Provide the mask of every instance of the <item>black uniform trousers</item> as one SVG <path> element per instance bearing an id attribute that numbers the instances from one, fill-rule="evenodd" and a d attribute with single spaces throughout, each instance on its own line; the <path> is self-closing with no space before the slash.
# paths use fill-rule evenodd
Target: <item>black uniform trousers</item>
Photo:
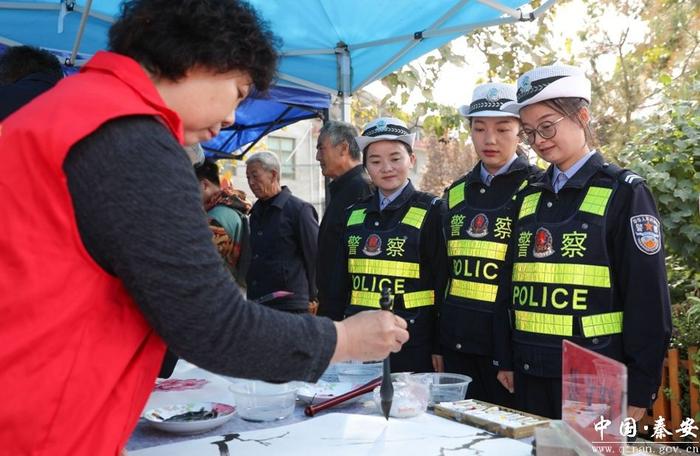
<path id="1" fill-rule="evenodd" d="M 507 407 L 514 407 L 515 403 L 513 394 L 503 387 L 496 377 L 499 369 L 493 365 L 492 357 L 460 352 L 443 347 L 443 358 L 446 372 L 455 373 L 466 375 L 472 378 L 467 391 L 466 398 L 479 400 Z"/>
<path id="2" fill-rule="evenodd" d="M 514 372 L 515 403 L 515 407 L 520 410 L 530 413 L 554 419 L 561 419 L 562 413 L 562 378 L 550 378 L 533 376 L 519 371 L 516 368 Z"/>

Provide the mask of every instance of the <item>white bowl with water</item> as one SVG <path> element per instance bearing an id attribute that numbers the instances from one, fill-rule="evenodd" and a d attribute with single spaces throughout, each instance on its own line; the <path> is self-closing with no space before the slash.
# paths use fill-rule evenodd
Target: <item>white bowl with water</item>
<path id="1" fill-rule="evenodd" d="M 288 417 L 293 413 L 296 401 L 296 395 L 299 383 L 294 382 L 278 384 L 274 384 L 256 380 L 250 380 L 238 379 L 230 384 L 229 389 L 233 394 L 238 414 L 243 420 L 258 422 L 281 420 Z"/>

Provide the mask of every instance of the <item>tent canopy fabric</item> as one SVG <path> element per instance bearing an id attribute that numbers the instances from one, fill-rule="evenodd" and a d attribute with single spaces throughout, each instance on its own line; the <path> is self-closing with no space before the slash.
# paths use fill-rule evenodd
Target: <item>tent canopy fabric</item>
<path id="1" fill-rule="evenodd" d="M 250 0 L 252 4 L 269 24 L 271 30 L 282 39 L 282 58 L 280 64 L 280 80 L 314 89 L 348 95 L 371 82 L 388 74 L 420 56 L 474 29 L 499 24 L 533 19 L 553 4 L 555 0 L 547 0 L 537 9 L 528 13 L 522 11 L 531 9 L 527 0 L 444 0 L 438 1 L 412 0 L 304 0 Z M 0 1 L 0 42 L 7 44 L 28 44 L 52 49 L 77 50 L 88 55 L 106 47 L 108 29 L 119 12 L 121 0 L 15 0 L 11 2 Z M 80 24 L 88 3 L 89 11 L 82 36 Z"/>
<path id="2" fill-rule="evenodd" d="M 231 154 L 246 144 L 252 144 L 238 156 L 243 154 L 263 136 L 273 131 L 301 120 L 317 117 L 325 117 L 331 102 L 331 98 L 329 94 L 308 89 L 279 86 L 274 86 L 264 94 L 253 93 L 236 111 L 236 119 L 234 125 L 222 131 L 216 137 L 202 145 L 207 155 L 221 156 L 220 153 Z"/>

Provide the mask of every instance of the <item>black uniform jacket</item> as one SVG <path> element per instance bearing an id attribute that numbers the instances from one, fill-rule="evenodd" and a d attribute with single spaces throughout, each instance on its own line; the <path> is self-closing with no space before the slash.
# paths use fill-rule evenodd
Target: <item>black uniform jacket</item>
<path id="1" fill-rule="evenodd" d="M 346 223 L 345 212 L 350 205 L 369 196 L 373 193 L 373 186 L 362 165 L 358 165 L 333 181 L 329 184 L 330 202 L 326 208 L 320 225 L 318 237 L 318 254 L 316 279 L 317 283 L 319 304 L 318 315 L 329 317 L 336 321 L 343 320 L 343 309 L 347 298 L 339 284 L 347 279 L 344 275 L 338 276 L 339 271 L 337 265 L 344 260 L 343 245 L 343 235 Z"/>
<path id="2" fill-rule="evenodd" d="M 247 276 L 247 295 L 252 301 L 276 291 L 291 291 L 295 295 L 267 302 L 269 306 L 282 310 L 304 310 L 308 308 L 309 300 L 316 298 L 315 277 L 318 227 L 316 210 L 310 204 L 292 195 L 287 187 L 283 186 L 281 192 L 268 200 L 259 200 L 253 206 L 250 217 L 252 260 Z"/>
<path id="3" fill-rule="evenodd" d="M 618 180 L 618 187 L 611 197 L 605 221 L 605 241 L 609 255 L 613 298 L 617 307 L 623 311 L 622 335 L 613 337 L 613 343 L 620 344 L 621 360 L 628 367 L 628 404 L 647 408 L 655 398 L 660 382 L 662 365 L 671 332 L 670 300 L 666 274 L 663 244 L 655 253 L 645 252 L 635 233 L 634 220 L 650 216 L 658 220 L 659 216 L 653 197 L 641 177 L 608 164 L 600 154 L 596 152 L 557 194 L 553 192 L 552 181 L 553 166 L 532 186 L 542 192 L 537 217 L 544 222 L 563 221 L 577 211 L 584 192 L 592 178 Z M 553 367 L 562 361 L 553 359 L 536 345 L 519 346 L 515 352 L 520 354 L 513 357 L 512 332 L 506 324 L 495 327 L 495 360 L 503 370 L 517 369 L 527 374 L 546 377 L 556 377 Z M 517 249 L 512 245 L 501 278 L 501 285 L 510 288 L 512 262 Z M 513 299 L 497 302 L 498 321 L 508 322 Z M 516 243 L 517 239 L 511 239 L 512 244 Z"/>
<path id="4" fill-rule="evenodd" d="M 489 311 L 476 311 L 462 304 L 459 300 L 448 297 L 441 310 L 439 332 L 440 343 L 446 348 L 465 353 L 489 356 L 493 356 L 493 305 L 481 306 Z M 505 173 L 493 177 L 490 187 L 483 183 L 481 177 L 481 161 L 465 176 L 456 181 L 451 187 L 461 181 L 465 182 L 465 202 L 475 214 L 480 210 L 488 210 L 506 206 L 510 200 L 512 205 L 509 217 L 514 220 L 517 215 L 515 201 L 512 200 L 525 180 L 532 181 L 539 180 L 543 172 L 539 167 L 530 164 L 525 157 L 518 157 Z M 509 290 L 500 288 L 498 294 L 502 296 L 508 295 Z M 449 219 L 443 223 L 444 230 L 449 228 Z M 448 269 L 453 266 L 448 263 Z M 446 238 L 450 238 L 447 231 Z"/>

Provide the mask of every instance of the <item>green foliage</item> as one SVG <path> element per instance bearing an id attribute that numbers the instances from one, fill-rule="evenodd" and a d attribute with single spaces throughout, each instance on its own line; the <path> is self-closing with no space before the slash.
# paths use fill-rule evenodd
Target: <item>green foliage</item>
<path id="1" fill-rule="evenodd" d="M 631 142 L 625 146 L 619 155 L 621 161 L 647 179 L 648 184 L 656 198 L 664 227 L 665 245 L 668 253 L 678 258 L 693 271 L 700 271 L 700 215 L 698 211 L 698 195 L 700 191 L 700 103 L 696 100 L 684 101 L 666 100 L 659 112 L 645 120 Z M 696 83 L 696 90 L 700 90 L 700 83 Z"/>

